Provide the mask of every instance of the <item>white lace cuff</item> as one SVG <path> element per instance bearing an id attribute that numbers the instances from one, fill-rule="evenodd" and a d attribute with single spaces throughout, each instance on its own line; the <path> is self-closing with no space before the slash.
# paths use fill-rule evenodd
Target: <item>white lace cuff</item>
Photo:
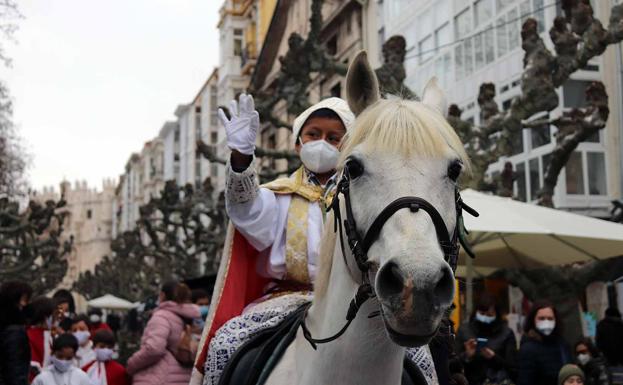
<path id="1" fill-rule="evenodd" d="M 243 172 L 237 172 L 233 170 L 229 161 L 228 162 L 226 168 L 227 172 L 226 197 L 229 203 L 236 204 L 245 203 L 254 199 L 258 195 L 259 187 L 258 179 L 255 164 L 255 157 L 250 165 Z"/>

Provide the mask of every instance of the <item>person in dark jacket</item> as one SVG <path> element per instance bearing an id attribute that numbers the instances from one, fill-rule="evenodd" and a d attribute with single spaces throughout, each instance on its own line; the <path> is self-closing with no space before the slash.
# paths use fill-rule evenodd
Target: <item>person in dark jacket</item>
<path id="1" fill-rule="evenodd" d="M 487 382 L 496 384 L 509 383 L 516 378 L 516 363 L 517 349 L 515 335 L 500 316 L 500 312 L 492 295 L 485 293 L 480 298 L 477 306 L 469 321 L 462 325 L 459 329 L 456 340 L 456 349 L 463 363 L 465 375 L 470 385 L 480 385 Z"/>
<path id="2" fill-rule="evenodd" d="M 0 385 L 24 385 L 28 384 L 31 357 L 28 337 L 26 331 L 26 318 L 24 313 L 24 309 L 29 302 L 32 295 L 32 289 L 27 283 L 16 281 L 3 283 L 0 289 Z"/>
<path id="3" fill-rule="evenodd" d="M 562 336 L 562 326 L 555 306 L 550 301 L 539 300 L 534 303 L 532 309 L 525 322 L 523 335 L 519 352 L 517 385 L 557 385 L 558 374 L 563 365 L 571 363 L 572 359 L 569 349 Z"/>
<path id="4" fill-rule="evenodd" d="M 583 338 L 575 344 L 575 351 L 576 363 L 583 371 L 585 375 L 585 385 L 609 385 L 609 379 L 605 361 L 603 357 L 596 348 L 589 338 Z"/>
<path id="5" fill-rule="evenodd" d="M 621 315 L 618 309 L 612 307 L 605 310 L 605 318 L 600 321 L 597 325 L 596 334 L 596 346 L 602 353 L 608 366 L 619 366 L 623 365 L 623 320 L 621 319 Z"/>

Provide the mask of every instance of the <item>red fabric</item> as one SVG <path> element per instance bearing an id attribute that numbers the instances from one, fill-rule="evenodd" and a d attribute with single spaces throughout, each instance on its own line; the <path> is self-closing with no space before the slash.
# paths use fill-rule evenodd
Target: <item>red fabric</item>
<path id="1" fill-rule="evenodd" d="M 105 363 L 107 385 L 130 385 L 130 379 L 125 368 L 120 364 L 114 360 L 110 360 Z M 81 369 L 86 373 L 96 361 L 92 361 Z"/>
<path id="2" fill-rule="evenodd" d="M 204 366 L 210 342 L 219 328 L 225 323 L 234 317 L 239 316 L 247 305 L 256 300 L 262 296 L 267 285 L 271 282 L 271 278 L 261 277 L 257 272 L 257 261 L 258 251 L 250 245 L 244 236 L 236 230 L 234 236 L 229 266 L 225 280 L 221 297 L 217 305 L 215 316 L 210 326 L 209 333 L 197 360 L 196 368 L 202 373 L 204 373 Z M 227 262 L 223 259 L 222 263 Z"/>
<path id="3" fill-rule="evenodd" d="M 31 362 L 38 362 L 42 366 L 43 366 L 45 350 L 44 347 L 44 335 L 45 329 L 38 327 L 31 327 L 27 329 L 27 333 L 29 341 L 31 353 Z"/>
<path id="4" fill-rule="evenodd" d="M 112 331 L 112 330 L 108 324 L 104 322 L 100 322 L 99 324 L 95 325 L 90 325 L 89 327 L 91 335 L 94 335 L 94 333 L 100 330 L 107 330 Z"/>

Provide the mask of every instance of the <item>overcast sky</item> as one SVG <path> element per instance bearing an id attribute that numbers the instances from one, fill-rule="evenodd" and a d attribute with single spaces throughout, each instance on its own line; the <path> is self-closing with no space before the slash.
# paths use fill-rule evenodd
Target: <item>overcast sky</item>
<path id="1" fill-rule="evenodd" d="M 61 180 L 87 180 L 91 186 L 100 188 L 104 177 L 118 177 L 131 153 L 140 151 L 144 142 L 156 136 L 164 121 L 173 118 L 173 112 L 178 104 L 190 102 L 218 62 L 218 10 L 223 0 L 21 0 L 20 5 L 24 18 L 16 35 L 18 43 L 7 47 L 8 54 L 13 58 L 13 68 L 1 72 L 8 81 L 15 105 L 14 120 L 34 159 L 29 174 L 32 187 L 58 185 Z"/>

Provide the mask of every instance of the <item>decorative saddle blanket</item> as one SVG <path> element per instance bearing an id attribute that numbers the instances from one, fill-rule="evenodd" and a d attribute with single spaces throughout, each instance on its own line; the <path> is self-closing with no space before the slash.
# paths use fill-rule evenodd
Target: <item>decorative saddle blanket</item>
<path id="1" fill-rule="evenodd" d="M 293 293 L 271 299 L 256 305 L 240 316 L 234 318 L 223 325 L 218 331 L 210 343 L 205 364 L 205 374 L 202 385 L 243 384 L 263 384 L 287 347 L 294 340 L 304 312 L 312 298 L 310 293 Z M 437 385 L 438 383 L 431 355 L 427 347 L 407 349 L 403 377 L 403 385 Z"/>

